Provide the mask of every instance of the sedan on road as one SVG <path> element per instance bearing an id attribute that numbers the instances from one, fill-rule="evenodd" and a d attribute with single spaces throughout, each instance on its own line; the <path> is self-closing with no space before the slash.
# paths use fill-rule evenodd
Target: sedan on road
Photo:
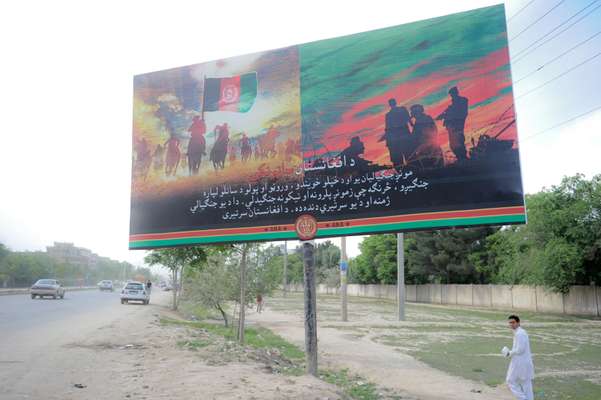
<path id="1" fill-rule="evenodd" d="M 150 296 L 148 291 L 146 290 L 145 285 L 139 282 L 128 282 L 121 292 L 121 304 L 125 304 L 131 301 L 140 301 L 145 305 L 149 304 Z"/>
<path id="2" fill-rule="evenodd" d="M 99 282 L 98 285 L 100 291 L 113 291 L 113 282 L 110 280 L 103 280 Z"/>
<path id="3" fill-rule="evenodd" d="M 65 294 L 65 290 L 56 279 L 40 279 L 32 286 L 30 290 L 31 298 L 34 299 L 38 297 L 42 298 L 46 296 L 49 296 L 55 299 L 58 298 L 63 299 Z"/>

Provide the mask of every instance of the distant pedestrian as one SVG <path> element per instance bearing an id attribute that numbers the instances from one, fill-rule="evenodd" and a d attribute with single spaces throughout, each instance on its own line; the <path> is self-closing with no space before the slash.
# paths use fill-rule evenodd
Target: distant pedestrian
<path id="1" fill-rule="evenodd" d="M 526 331 L 520 326 L 520 318 L 516 315 L 510 315 L 508 318 L 509 327 L 513 330 L 513 345 L 510 351 L 506 346 L 502 350 L 502 354 L 506 357 L 511 357 L 511 361 L 507 372 L 506 381 L 509 388 L 516 398 L 522 400 L 533 400 L 533 393 L 532 380 L 534 377 L 534 369 L 528 335 Z"/>
<path id="2" fill-rule="evenodd" d="M 257 308 L 257 312 L 260 313 L 262 312 L 263 304 L 263 299 L 261 294 L 259 292 L 256 297 Z"/>
<path id="3" fill-rule="evenodd" d="M 152 282 L 149 280 L 147 280 L 146 285 L 146 289 L 148 293 L 149 294 L 150 294 L 152 289 Z"/>

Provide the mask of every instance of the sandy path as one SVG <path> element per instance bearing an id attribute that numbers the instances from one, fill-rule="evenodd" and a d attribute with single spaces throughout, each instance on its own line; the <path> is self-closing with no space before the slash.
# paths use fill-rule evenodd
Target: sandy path
<path id="1" fill-rule="evenodd" d="M 514 399 L 505 387 L 492 388 L 484 384 L 453 376 L 433 368 L 385 345 L 373 342 L 367 337 L 358 338 L 338 329 L 320 327 L 318 321 L 318 345 L 321 365 L 348 369 L 367 378 L 377 384 L 396 391 L 405 397 L 423 400 L 507 400 Z M 248 321 L 268 328 L 304 349 L 304 329 L 302 315 L 297 312 L 284 313 L 271 310 L 267 307 L 266 311 L 261 314 L 251 313 Z M 337 326 L 344 323 L 336 322 Z"/>

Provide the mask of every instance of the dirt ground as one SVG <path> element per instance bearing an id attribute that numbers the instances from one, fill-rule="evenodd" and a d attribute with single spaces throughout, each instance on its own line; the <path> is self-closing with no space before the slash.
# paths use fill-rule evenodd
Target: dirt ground
<path id="1" fill-rule="evenodd" d="M 149 306 L 131 304 L 124 306 L 117 303 L 110 316 L 98 315 L 105 323 L 93 327 L 93 322 L 74 318 L 68 326 L 59 327 L 52 338 L 52 342 L 39 354 L 35 365 L 15 364 L 14 370 L 1 378 L 8 386 L 0 390 L 1 400 L 33 399 L 80 400 L 87 399 L 184 399 L 298 399 L 317 400 L 341 398 L 341 391 L 336 387 L 311 376 L 288 376 L 272 373 L 260 357 L 240 350 L 236 344 L 214 338 L 184 326 L 162 324 L 159 319 L 167 317 L 179 318 L 165 307 L 170 298 L 167 294 L 156 291 Z M 197 349 L 188 344 L 207 343 L 205 347 Z M 22 339 L 33 345 L 36 339 L 32 336 Z"/>
<path id="2" fill-rule="evenodd" d="M 426 400 L 465 400 L 469 399 L 492 400 L 513 399 L 508 390 L 503 387 L 491 387 L 483 383 L 460 378 L 430 367 L 407 354 L 397 351 L 366 336 L 358 334 L 352 329 L 346 330 L 354 326 L 368 326 L 372 324 L 401 325 L 402 323 L 385 319 L 376 313 L 365 313 L 361 312 L 351 313 L 350 320 L 355 322 L 348 323 L 340 330 L 340 316 L 331 312 L 330 307 L 335 307 L 339 304 L 331 304 L 338 299 L 319 296 L 318 305 L 318 346 L 321 364 L 326 367 L 347 368 L 351 371 L 362 375 L 379 385 L 392 389 L 401 394 L 402 398 Z M 269 328 L 286 339 L 300 346 L 304 343 L 304 333 L 301 295 L 295 293 L 284 299 L 280 297 L 268 299 L 266 303 L 266 311 L 260 314 L 250 314 L 249 321 Z M 339 326 L 328 327 L 335 321 Z"/>
<path id="3" fill-rule="evenodd" d="M 511 346 L 512 335 L 506 324 L 507 313 L 498 311 L 456 308 L 418 304 L 406 304 L 406 321 L 396 321 L 396 303 L 386 300 L 349 297 L 349 322 L 341 322 L 339 296 L 318 296 L 318 338 L 321 364 L 349 369 L 380 385 L 419 399 L 513 399 L 503 383 L 508 362 L 499 352 L 503 345 Z M 536 370 L 535 397 L 541 399 L 578 399 L 601 400 L 601 321 L 568 316 L 528 313 L 520 313 L 525 327 L 529 332 Z M 302 293 L 293 293 L 284 298 L 280 296 L 266 300 L 266 312 L 249 317 L 252 322 L 269 328 L 300 347 L 304 341 Z"/>

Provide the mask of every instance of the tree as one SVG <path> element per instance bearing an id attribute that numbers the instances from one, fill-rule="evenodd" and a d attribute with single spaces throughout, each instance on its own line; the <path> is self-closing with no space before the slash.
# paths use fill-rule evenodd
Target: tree
<path id="1" fill-rule="evenodd" d="M 178 295 L 183 289 L 183 278 L 186 266 L 194 267 L 203 265 L 206 260 L 206 250 L 201 246 L 191 246 L 187 247 L 181 247 L 165 249 L 152 250 L 145 258 L 145 262 L 151 265 L 161 265 L 170 270 L 173 289 L 172 309 L 177 311 L 178 305 Z"/>
<path id="2" fill-rule="evenodd" d="M 206 263 L 201 268 L 191 269 L 187 277 L 188 287 L 187 296 L 193 301 L 197 301 L 202 305 L 218 311 L 222 316 L 225 326 L 228 327 L 227 302 L 234 301 L 238 298 L 239 292 L 236 284 L 237 274 L 235 269 L 231 263 L 227 264 L 227 259 L 230 255 L 232 251 L 217 251 L 209 248 Z"/>
<path id="3" fill-rule="evenodd" d="M 364 284 L 380 283 L 385 284 L 392 284 L 396 283 L 396 270 L 397 266 L 396 245 L 396 237 L 392 234 L 384 234 L 380 235 L 373 235 L 364 239 L 359 245 L 361 253 L 355 259 L 351 266 L 353 281 Z"/>
<path id="4" fill-rule="evenodd" d="M 485 250 L 477 261 L 478 267 L 487 269 L 496 283 L 520 283 L 544 285 L 560 292 L 567 292 L 570 285 L 580 284 L 587 285 L 592 283 L 599 284 L 601 280 L 601 174 L 588 181 L 581 175 L 563 178 L 561 184 L 526 197 L 528 216 L 528 225 L 502 229 L 488 239 Z"/>
<path id="5" fill-rule="evenodd" d="M 440 283 L 487 283 L 488 279 L 483 270 L 478 270 L 473 257 L 484 249 L 487 237 L 499 229 L 498 227 L 477 227 L 475 228 L 464 228 L 417 232 L 406 234 L 411 240 L 406 248 L 408 275 L 417 283 L 435 282 Z"/>

